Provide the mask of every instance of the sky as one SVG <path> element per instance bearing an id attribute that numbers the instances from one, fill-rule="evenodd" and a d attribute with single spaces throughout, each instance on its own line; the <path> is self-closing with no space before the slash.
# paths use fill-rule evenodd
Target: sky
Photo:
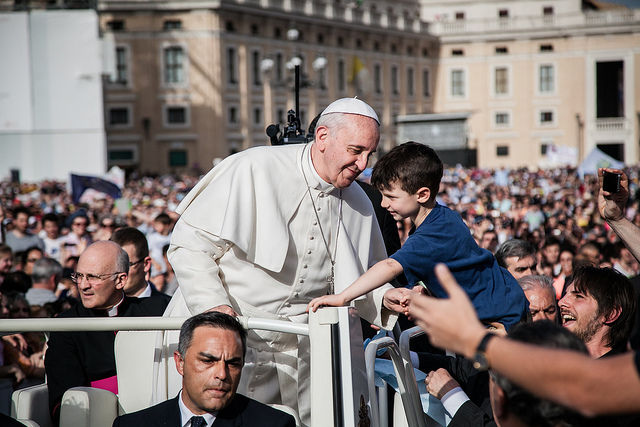
<path id="1" fill-rule="evenodd" d="M 609 3 L 614 3 L 624 5 L 630 8 L 640 8 L 640 0 L 603 0 Z"/>

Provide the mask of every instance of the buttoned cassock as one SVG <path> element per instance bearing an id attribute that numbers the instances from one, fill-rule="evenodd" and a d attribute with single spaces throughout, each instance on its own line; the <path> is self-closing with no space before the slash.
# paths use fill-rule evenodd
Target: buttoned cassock
<path id="1" fill-rule="evenodd" d="M 252 148 L 227 158 L 208 173 L 185 198 L 177 209 L 181 216 L 174 230 L 168 256 L 180 283 L 164 316 L 191 316 L 220 305 L 230 305 L 239 315 L 307 323 L 306 307 L 311 299 L 326 294 L 329 289 L 327 278 L 332 268 L 322 234 L 335 260 L 335 291 L 340 292 L 376 262 L 386 257 L 383 241 L 370 202 L 362 189 L 355 183 L 341 190 L 323 181 L 312 166 L 310 144 Z M 246 360 L 239 391 L 263 403 L 281 403 L 297 410 L 304 424 L 309 423 L 309 337 L 261 331 L 249 331 Z M 156 383 L 154 401 L 158 402 L 176 395 L 182 383 L 170 359 L 177 342 L 177 331 L 164 333 L 163 352 L 156 352 Z M 392 286 L 386 285 L 354 302 L 362 317 L 387 329 L 393 326 L 397 317 L 382 306 L 383 295 Z"/>

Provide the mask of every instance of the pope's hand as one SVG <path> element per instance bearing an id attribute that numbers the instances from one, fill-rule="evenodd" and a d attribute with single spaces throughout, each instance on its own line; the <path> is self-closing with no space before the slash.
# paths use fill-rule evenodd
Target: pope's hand
<path id="1" fill-rule="evenodd" d="M 345 301 L 343 297 L 339 294 L 334 295 L 326 295 L 321 297 L 315 298 L 310 302 L 307 308 L 307 312 L 311 310 L 311 311 L 315 312 L 319 308 L 325 306 L 334 306 L 334 307 L 346 305 L 347 301 Z"/>
<path id="2" fill-rule="evenodd" d="M 395 288 L 389 290 L 385 292 L 383 300 L 383 305 L 388 309 L 399 313 L 408 314 L 408 306 L 410 298 L 412 291 L 408 289 L 404 288 Z"/>
<path id="3" fill-rule="evenodd" d="M 205 312 L 212 312 L 214 311 L 224 313 L 234 317 L 239 317 L 239 315 L 235 312 L 233 308 L 228 305 L 219 305 L 208 310 Z"/>

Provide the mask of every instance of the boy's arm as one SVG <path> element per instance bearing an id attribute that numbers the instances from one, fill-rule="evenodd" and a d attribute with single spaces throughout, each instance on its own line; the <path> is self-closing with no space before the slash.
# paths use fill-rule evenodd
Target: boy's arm
<path id="1" fill-rule="evenodd" d="M 337 295 L 329 295 L 316 298 L 309 303 L 308 309 L 313 311 L 322 306 L 340 306 L 345 305 L 357 298 L 387 283 L 404 271 L 401 264 L 391 258 L 387 258 L 375 264 L 348 287 Z"/>

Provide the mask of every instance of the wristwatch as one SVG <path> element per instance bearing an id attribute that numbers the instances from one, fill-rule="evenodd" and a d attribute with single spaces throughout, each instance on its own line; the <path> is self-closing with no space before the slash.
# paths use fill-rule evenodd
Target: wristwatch
<path id="1" fill-rule="evenodd" d="M 477 370 L 481 371 L 485 371 L 489 369 L 489 365 L 486 356 L 486 348 L 490 340 L 496 336 L 496 335 L 490 332 L 487 332 L 482 339 L 478 345 L 473 359 L 473 367 Z"/>

